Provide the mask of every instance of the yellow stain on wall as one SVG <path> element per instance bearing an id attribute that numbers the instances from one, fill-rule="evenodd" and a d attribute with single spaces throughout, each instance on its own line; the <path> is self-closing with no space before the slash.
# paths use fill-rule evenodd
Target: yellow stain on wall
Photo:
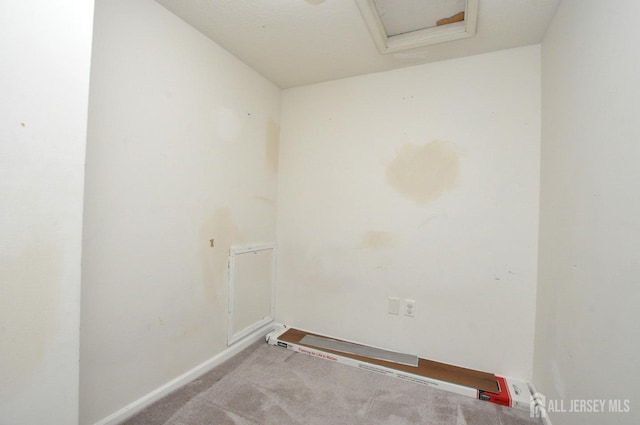
<path id="1" fill-rule="evenodd" d="M 49 346 L 56 332 L 60 295 L 61 264 L 63 252 L 54 243 L 40 240 L 20 250 L 4 264 L 0 268 L 0 375 L 4 381 L 0 387 L 0 399 L 9 400 L 21 386 L 29 383 L 31 374 L 42 365 Z M 11 394 L 5 392 L 10 390 Z"/>
<path id="2" fill-rule="evenodd" d="M 361 246 L 368 249 L 374 250 L 378 250 L 394 246 L 393 237 L 391 233 L 384 231 L 380 231 L 372 230 L 365 233 L 362 238 L 361 242 Z"/>
<path id="3" fill-rule="evenodd" d="M 444 192 L 452 190 L 458 185 L 459 175 L 459 157 L 452 143 L 444 141 L 434 141 L 421 145 L 415 145 L 409 144 L 402 146 L 397 155 L 387 166 L 386 171 L 387 182 L 400 194 L 420 205 L 426 205 L 441 196 Z"/>
<path id="4" fill-rule="evenodd" d="M 227 266 L 229 250 L 232 245 L 244 243 L 244 238 L 241 231 L 234 221 L 230 208 L 223 207 L 216 209 L 210 219 L 205 222 L 201 227 L 201 253 L 203 272 L 203 281 L 204 293 L 207 299 L 212 304 L 216 304 L 218 297 L 218 290 L 226 287 Z M 215 241 L 214 248 L 210 247 L 209 240 L 213 238 Z"/>

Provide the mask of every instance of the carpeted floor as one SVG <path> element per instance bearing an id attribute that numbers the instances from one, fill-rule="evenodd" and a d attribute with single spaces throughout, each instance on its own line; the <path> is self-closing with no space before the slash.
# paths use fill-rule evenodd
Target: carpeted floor
<path id="1" fill-rule="evenodd" d="M 540 419 L 530 419 L 529 413 L 426 387 L 301 354 L 261 342 L 255 344 L 215 369 L 165 397 L 127 421 L 126 425 L 323 425 L 343 424 L 364 425 L 407 425 L 411 424 L 448 425 L 526 425 L 541 424 Z"/>

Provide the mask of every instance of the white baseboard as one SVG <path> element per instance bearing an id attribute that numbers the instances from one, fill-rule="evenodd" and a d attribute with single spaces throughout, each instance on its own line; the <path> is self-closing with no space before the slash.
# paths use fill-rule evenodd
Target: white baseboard
<path id="1" fill-rule="evenodd" d="M 270 332 L 274 329 L 283 325 L 272 322 L 257 330 L 213 357 L 138 399 L 119 410 L 97 422 L 93 425 L 116 425 L 135 415 L 153 403 L 174 390 L 190 382 L 206 373 L 254 343 L 262 339 Z"/>

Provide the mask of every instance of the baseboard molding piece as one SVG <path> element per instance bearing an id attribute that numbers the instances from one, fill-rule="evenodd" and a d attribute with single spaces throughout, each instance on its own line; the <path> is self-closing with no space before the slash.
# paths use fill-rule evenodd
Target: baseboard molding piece
<path id="1" fill-rule="evenodd" d="M 130 418 L 169 393 L 203 375 L 240 352 L 252 344 L 262 339 L 274 329 L 282 327 L 282 325 L 277 323 L 271 322 L 230 346 L 215 356 L 188 371 L 138 399 L 119 410 L 97 422 L 93 425 L 116 425 Z"/>
<path id="2" fill-rule="evenodd" d="M 493 374 L 469 369 L 419 358 L 417 367 L 372 357 L 365 355 L 355 354 L 340 349 L 317 347 L 314 342 L 304 341 L 307 335 L 333 338 L 329 336 L 315 334 L 299 329 L 285 327 L 276 330 L 267 336 L 267 342 L 271 345 L 282 347 L 300 353 L 377 373 L 434 388 L 524 411 L 529 412 L 531 408 L 531 396 L 529 383 L 523 380 L 498 376 Z"/>

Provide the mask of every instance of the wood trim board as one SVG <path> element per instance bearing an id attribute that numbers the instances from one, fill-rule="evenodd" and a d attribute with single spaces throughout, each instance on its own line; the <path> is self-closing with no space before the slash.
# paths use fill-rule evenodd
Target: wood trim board
<path id="1" fill-rule="evenodd" d="M 490 373 L 478 371 L 425 359 L 419 358 L 417 367 L 381 360 L 333 350 L 323 349 L 323 351 L 360 361 L 420 376 L 480 390 L 495 393 L 499 393 L 500 389 L 495 375 Z M 307 335 L 324 336 L 292 328 L 291 328 L 278 337 L 279 340 L 290 343 L 305 346 L 299 342 Z M 307 347 L 314 348 L 312 345 Z"/>

